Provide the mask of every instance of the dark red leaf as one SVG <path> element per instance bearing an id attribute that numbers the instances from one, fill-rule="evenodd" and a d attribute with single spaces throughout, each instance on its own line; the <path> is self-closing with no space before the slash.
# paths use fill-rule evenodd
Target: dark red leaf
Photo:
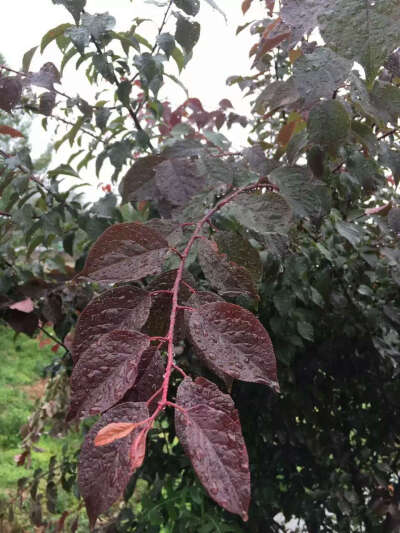
<path id="1" fill-rule="evenodd" d="M 76 327 L 72 355 L 74 361 L 76 362 L 80 356 L 98 336 L 110 332 L 115 329 L 132 330 L 140 330 L 145 323 L 149 315 L 151 303 L 151 298 L 148 292 L 140 288 L 127 286 L 123 286 L 106 291 L 96 298 L 92 300 L 81 314 Z"/>
<path id="2" fill-rule="evenodd" d="M 245 295 L 252 299 L 258 298 L 257 290 L 248 271 L 242 266 L 228 260 L 227 255 L 219 253 L 217 243 L 203 239 L 198 243 L 198 255 L 200 265 L 205 276 L 210 282 L 213 288 L 217 290 L 224 297 L 229 298 L 233 298 L 241 295 Z"/>
<path id="3" fill-rule="evenodd" d="M 35 313 L 25 313 L 14 309 L 12 310 L 7 310 L 4 315 L 4 319 L 16 332 L 24 333 L 29 336 L 33 336 L 37 329 L 39 324 L 38 317 Z"/>
<path id="4" fill-rule="evenodd" d="M 96 281 L 112 283 L 123 281 L 133 281 L 138 280 L 148 275 L 154 275 L 161 271 L 163 260 L 168 248 L 168 243 L 159 233 L 144 225 L 136 222 L 116 224 L 107 229 L 96 241 L 90 251 L 83 270 L 79 273 L 80 277 L 84 276 Z"/>
<path id="5" fill-rule="evenodd" d="M 16 137 L 24 137 L 24 135 L 19 131 L 9 126 L 5 125 L 0 125 L 0 134 L 3 134 L 8 135 L 15 138 Z"/>
<path id="6" fill-rule="evenodd" d="M 165 157 L 157 155 L 152 155 L 138 159 L 123 178 L 119 190 L 124 203 L 131 201 L 137 202 L 138 201 L 153 200 L 155 193 L 155 185 L 154 181 L 155 173 L 155 167 L 164 161 Z"/>
<path id="7" fill-rule="evenodd" d="M 172 294 L 161 293 L 152 295 L 152 304 L 149 318 L 142 330 L 151 336 L 166 336 L 169 327 L 172 301 Z M 171 270 L 160 275 L 152 281 L 150 285 L 147 287 L 149 291 L 171 290 L 175 282 L 177 271 Z M 175 336 L 179 338 L 183 337 L 184 320 L 184 315 L 182 310 L 178 310 L 176 323 Z M 191 297 L 191 292 L 185 284 L 181 282 L 178 300 L 178 304 L 183 304 Z M 193 277 L 188 271 L 184 271 L 183 276 L 183 281 L 193 287 L 195 281 Z"/>
<path id="8" fill-rule="evenodd" d="M 130 449 L 132 444 L 142 431 L 142 427 L 137 428 L 124 438 L 116 440 L 108 445 L 96 447 L 94 443 L 95 437 L 102 428 L 113 422 L 138 422 L 146 419 L 149 415 L 146 403 L 125 403 L 117 406 L 105 413 L 101 418 L 91 429 L 86 438 L 81 450 L 79 462 L 78 478 L 79 490 L 85 501 L 91 528 L 93 528 L 98 516 L 109 508 L 115 501 L 121 497 L 124 491 L 133 471 L 130 458 Z"/>
<path id="9" fill-rule="evenodd" d="M 9 77 L 5 78 L 0 78 L 0 108 L 8 112 L 12 110 L 19 102 L 22 94 L 22 84 L 20 80 L 16 77 Z"/>
<path id="10" fill-rule="evenodd" d="M 171 209 L 186 205 L 191 198 L 197 193 L 201 191 L 205 184 L 204 177 L 200 176 L 197 167 L 196 163 L 186 158 L 176 158 L 167 160 L 158 165 L 155 170 L 156 171 L 155 180 L 158 192 L 157 196 L 159 201 L 159 210 L 168 217 Z"/>
<path id="11" fill-rule="evenodd" d="M 237 411 L 230 396 L 222 393 L 216 385 L 203 378 L 197 378 L 195 382 L 188 378 L 180 384 L 177 394 L 177 403 L 186 410 L 186 414 L 176 409 L 175 414 L 176 433 L 198 476 L 211 498 L 228 511 L 240 515 L 245 522 L 248 517 L 248 509 L 250 501 L 250 478 L 248 456 Z"/>
<path id="12" fill-rule="evenodd" d="M 224 300 L 218 295 L 214 293 L 207 291 L 197 291 L 193 293 L 187 303 L 188 306 L 191 307 L 196 308 L 209 303 L 216 302 L 220 302 Z M 190 316 L 190 312 L 188 310 L 188 316 Z"/>
<path id="13" fill-rule="evenodd" d="M 126 402 L 135 402 L 146 401 L 162 386 L 165 369 L 165 363 L 159 351 L 153 345 L 143 352 L 139 364 L 137 377 L 133 386 L 126 394 L 122 400 Z M 156 402 L 152 407 L 156 408 Z"/>
<path id="14" fill-rule="evenodd" d="M 209 368 L 216 371 L 222 371 L 233 378 L 245 381 L 265 384 L 279 392 L 279 387 L 277 378 L 276 361 L 270 337 L 262 325 L 252 313 L 236 305 L 224 302 L 216 302 L 204 305 L 191 312 L 189 323 L 189 331 L 191 340 L 198 354 Z"/>
<path id="15" fill-rule="evenodd" d="M 68 416 L 68 420 L 78 417 L 84 417 L 104 412 L 122 399 L 127 391 L 132 387 L 138 377 L 139 364 L 142 354 L 148 347 L 150 342 L 149 338 L 141 333 L 133 331 L 114 330 L 110 333 L 96 337 L 95 341 L 81 355 L 73 370 L 71 377 L 71 404 Z"/>

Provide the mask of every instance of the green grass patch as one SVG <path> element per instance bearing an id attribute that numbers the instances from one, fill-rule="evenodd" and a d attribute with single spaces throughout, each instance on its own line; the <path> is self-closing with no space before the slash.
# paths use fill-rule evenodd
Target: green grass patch
<path id="1" fill-rule="evenodd" d="M 26 422 L 33 411 L 35 403 L 39 400 L 33 396 L 40 394 L 40 381 L 43 377 L 45 368 L 58 356 L 51 351 L 50 345 L 40 348 L 37 340 L 31 339 L 24 335 L 19 335 L 16 339 L 13 331 L 0 325 L 0 481 L 0 488 L 5 489 L 14 488 L 17 480 L 26 474 L 25 470 L 16 466 L 14 456 L 20 453 L 20 428 Z M 44 436 L 38 443 L 38 447 L 43 448 L 44 452 L 34 454 L 32 468 L 42 467 L 47 465 L 51 455 L 61 449 L 62 443 Z"/>

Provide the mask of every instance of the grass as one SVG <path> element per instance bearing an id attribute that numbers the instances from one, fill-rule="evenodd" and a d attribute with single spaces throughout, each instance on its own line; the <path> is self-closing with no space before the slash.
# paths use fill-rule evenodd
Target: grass
<path id="1" fill-rule="evenodd" d="M 24 335 L 19 335 L 14 341 L 14 331 L 0 325 L 0 466 L 0 491 L 15 488 L 17 479 L 27 474 L 24 469 L 15 465 L 14 456 L 21 452 L 20 445 L 21 441 L 20 428 L 27 421 L 33 410 L 35 404 L 43 394 L 45 385 L 44 370 L 56 356 L 48 346 L 40 348 L 37 340 L 31 339 Z M 48 464 L 51 455 L 61 449 L 62 444 L 44 436 L 37 445 L 46 451 L 34 454 L 32 468 L 43 467 Z"/>

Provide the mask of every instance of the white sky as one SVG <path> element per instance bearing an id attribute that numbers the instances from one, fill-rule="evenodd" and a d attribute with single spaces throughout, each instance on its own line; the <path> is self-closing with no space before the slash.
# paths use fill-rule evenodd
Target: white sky
<path id="1" fill-rule="evenodd" d="M 249 20 L 254 20 L 265 17 L 266 13 L 265 7 L 256 0 L 244 18 L 241 11 L 242 0 L 214 0 L 228 17 L 228 22 L 204 0 L 201 0 L 200 14 L 195 18 L 201 23 L 201 39 L 194 49 L 194 57 L 182 73 L 180 78 L 189 91 L 190 96 L 199 98 L 207 110 L 215 109 L 222 98 L 230 98 L 238 114 L 248 114 L 250 110 L 250 101 L 244 100 L 241 92 L 237 86 L 230 87 L 226 86 L 226 79 L 232 75 L 249 73 L 251 63 L 248 56 L 249 50 L 255 39 L 247 29 L 235 36 L 237 26 Z M 27 50 L 40 43 L 42 36 L 50 29 L 66 22 L 72 22 L 72 17 L 62 5 L 53 5 L 51 0 L 11 0 L 2 11 L 2 18 L 0 22 L 0 50 L 11 67 L 20 69 L 23 55 Z M 107 11 L 117 19 L 116 30 L 126 31 L 135 17 L 151 19 L 157 23 L 144 23 L 137 31 L 150 40 L 162 20 L 164 9 L 147 3 L 143 0 L 88 0 L 86 10 L 90 13 L 102 13 Z M 85 66 L 76 73 L 74 66 L 76 59 L 73 59 L 65 70 L 61 89 L 72 96 L 78 93 L 91 103 L 95 103 L 94 90 L 83 83 Z M 31 142 L 34 156 L 38 156 L 45 148 L 50 140 L 50 135 L 43 132 L 40 126 L 40 115 L 33 125 Z M 53 61 L 56 65 L 60 65 L 60 56 L 55 41 L 47 47 L 42 57 L 37 50 L 31 66 L 32 71 L 37 71 L 44 62 Z M 179 105 L 185 98 L 182 89 L 169 80 L 167 87 L 160 95 Z M 239 126 L 235 126 L 230 137 L 238 146 L 246 144 L 246 132 Z M 52 166 L 66 160 L 67 151 L 65 147 L 54 159 Z M 174 33 L 175 17 L 171 16 L 167 29 Z M 173 59 L 166 70 L 177 75 Z"/>

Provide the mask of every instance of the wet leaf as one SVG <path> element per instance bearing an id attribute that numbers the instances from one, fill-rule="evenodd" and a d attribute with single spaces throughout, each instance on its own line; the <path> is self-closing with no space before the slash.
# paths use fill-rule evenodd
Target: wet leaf
<path id="1" fill-rule="evenodd" d="M 134 222 L 128 223 L 116 224 L 107 229 L 96 241 L 90 251 L 83 270 L 79 273 L 79 277 L 87 277 L 95 281 L 112 283 L 117 282 L 138 280 L 148 275 L 154 275 L 161 271 L 163 260 L 168 248 L 168 242 L 154 230 L 142 224 Z"/>
<path id="2" fill-rule="evenodd" d="M 224 298 L 234 298 L 238 296 L 246 296 L 252 299 L 257 299 L 258 295 L 250 274 L 244 267 L 229 260 L 226 255 L 220 252 L 216 243 L 209 240 L 201 240 L 198 245 L 198 252 L 199 262 L 206 279 L 210 281 L 211 286 L 219 292 Z"/>
<path id="3" fill-rule="evenodd" d="M 155 184 L 154 180 L 155 176 L 155 168 L 166 159 L 165 157 L 157 155 L 155 156 L 152 155 L 138 159 L 133 165 L 121 181 L 119 191 L 122 196 L 123 203 L 127 203 L 129 201 L 135 202 L 140 201 L 148 201 L 153 199 L 155 194 Z"/>
<path id="4" fill-rule="evenodd" d="M 79 358 L 98 337 L 117 329 L 130 330 L 140 330 L 148 318 L 151 304 L 151 300 L 150 293 L 137 287 L 124 286 L 112 289 L 103 293 L 99 296 L 91 301 L 80 315 L 76 327 L 72 352 L 72 357 L 76 363 Z"/>
<path id="5" fill-rule="evenodd" d="M 24 135 L 21 132 L 9 126 L 0 124 L 0 134 L 7 135 L 11 136 L 11 137 L 15 138 L 19 137 L 20 138 L 22 137 L 23 139 Z"/>
<path id="6" fill-rule="evenodd" d="M 339 56 L 329 49 L 324 47 L 317 47 L 312 54 L 304 54 L 294 63 L 293 70 L 293 77 L 295 85 L 304 102 L 304 107 L 309 108 L 322 98 L 332 99 L 334 91 L 343 84 L 347 77 L 352 66 L 351 62 Z"/>
<path id="7" fill-rule="evenodd" d="M 124 397 L 125 393 L 131 388 L 137 379 L 140 360 L 144 351 L 149 347 L 150 339 L 145 335 L 135 331 L 114 330 L 110 333 L 97 337 L 85 352 L 81 354 L 73 370 L 71 377 L 71 403 L 68 415 L 68 420 L 89 416 L 103 412 L 113 406 Z"/>
<path id="8" fill-rule="evenodd" d="M 179 14 L 177 14 L 177 22 L 175 36 L 176 41 L 182 46 L 187 54 L 191 52 L 193 48 L 198 41 L 200 36 L 200 24 L 197 22 L 193 22 Z"/>
<path id="9" fill-rule="evenodd" d="M 79 459 L 78 476 L 79 490 L 85 501 L 91 528 L 93 528 L 98 516 L 105 511 L 117 500 L 121 497 L 134 469 L 131 464 L 130 451 L 132 444 L 138 437 L 142 430 L 140 426 L 124 437 L 104 446 L 95 446 L 94 441 L 99 432 L 110 423 L 137 423 L 149 417 L 149 413 L 145 403 L 123 403 L 106 412 L 101 418 L 91 429 L 87 435 L 81 450 Z"/>
<path id="10" fill-rule="evenodd" d="M 224 302 L 216 302 L 204 305 L 191 312 L 189 323 L 190 339 L 202 359 L 209 368 L 221 371 L 235 379 L 251 382 L 265 384 L 278 392 L 279 388 L 277 379 L 276 362 L 271 340 L 265 329 L 252 313 L 236 305 Z"/>
<path id="11" fill-rule="evenodd" d="M 320 218 L 328 213 L 331 206 L 330 193 L 328 187 L 321 181 L 311 177 L 305 168 L 301 167 L 282 167 L 273 171 L 270 175 L 271 181 L 279 187 L 280 192 L 292 208 L 295 214 L 301 217 L 311 217 Z"/>
<path id="12" fill-rule="evenodd" d="M 365 68 L 368 80 L 372 80 L 391 52 L 398 47 L 400 39 L 400 29 L 398 23 L 400 15 L 400 4 L 395 0 L 376 1 L 372 0 L 334 0 L 327 4 L 323 12 L 318 18 L 321 34 L 327 46 L 343 57 L 359 63 Z M 356 33 L 353 28 L 357 28 Z"/>
<path id="13" fill-rule="evenodd" d="M 200 7 L 200 1 L 198 0 L 174 0 L 174 4 L 179 8 L 183 10 L 187 15 L 194 16 L 198 14 Z"/>
<path id="14" fill-rule="evenodd" d="M 189 457 L 198 477 L 212 499 L 225 509 L 242 517 L 245 522 L 248 518 L 248 509 L 250 501 L 250 476 L 247 452 L 237 411 L 230 396 L 222 393 L 217 386 L 203 378 L 197 378 L 195 382 L 188 378 L 180 384 L 177 394 L 177 403 L 186 411 L 175 410 L 175 423 L 177 435 L 185 452 Z"/>
<path id="15" fill-rule="evenodd" d="M 332 148 L 336 148 L 346 141 L 350 130 L 351 121 L 348 113 L 343 105 L 337 100 L 330 100 L 319 103 L 313 107 L 309 115 L 307 126 L 309 137 L 311 143 Z"/>

